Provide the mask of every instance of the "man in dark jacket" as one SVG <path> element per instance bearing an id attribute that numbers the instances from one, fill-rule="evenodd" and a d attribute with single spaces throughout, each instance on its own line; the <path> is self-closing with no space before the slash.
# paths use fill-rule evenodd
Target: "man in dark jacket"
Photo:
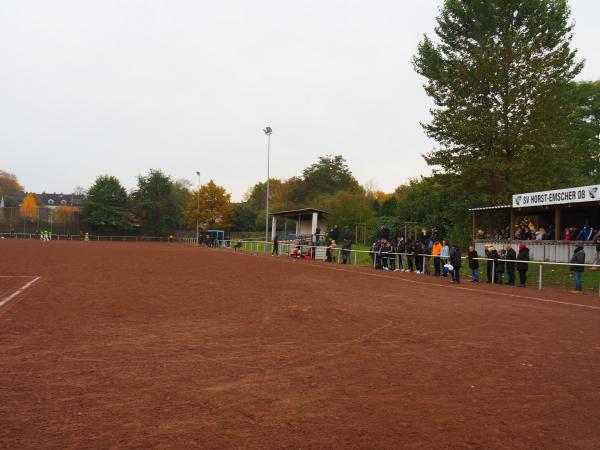
<path id="1" fill-rule="evenodd" d="M 511 244 L 507 244 L 506 249 L 507 250 L 506 255 L 506 270 L 508 278 L 508 285 L 515 286 L 515 274 L 516 262 L 513 261 L 517 259 L 516 251 L 513 249 Z"/>
<path id="2" fill-rule="evenodd" d="M 453 245 L 450 254 L 450 264 L 454 267 L 451 273 L 452 277 L 452 283 L 460 284 L 460 280 L 461 256 L 459 247 L 457 245 Z"/>
<path id="3" fill-rule="evenodd" d="M 486 255 L 488 259 L 487 264 L 487 282 L 491 284 L 492 280 L 497 283 L 496 267 L 496 264 L 499 256 L 497 250 L 491 244 L 486 250 Z"/>
<path id="4" fill-rule="evenodd" d="M 528 270 L 529 250 L 523 242 L 519 246 L 519 252 L 517 256 L 517 270 L 519 274 L 520 283 L 519 286 L 523 288 L 526 287 L 526 274 Z"/>
<path id="5" fill-rule="evenodd" d="M 337 242 L 339 238 L 339 230 L 337 225 L 335 225 L 335 226 L 330 232 L 330 240 L 336 241 Z"/>
<path id="6" fill-rule="evenodd" d="M 585 264 L 585 255 L 584 248 L 580 243 L 575 249 L 574 253 L 570 261 L 571 264 L 575 264 L 571 268 L 575 281 L 575 291 L 571 291 L 574 293 L 579 294 L 583 293 L 581 280 L 582 274 L 584 270 L 584 266 L 578 264 Z"/>
<path id="7" fill-rule="evenodd" d="M 471 270 L 472 282 L 479 283 L 479 263 L 478 259 L 478 254 L 474 247 L 475 246 L 469 246 L 468 253 L 468 257 L 469 267 Z"/>

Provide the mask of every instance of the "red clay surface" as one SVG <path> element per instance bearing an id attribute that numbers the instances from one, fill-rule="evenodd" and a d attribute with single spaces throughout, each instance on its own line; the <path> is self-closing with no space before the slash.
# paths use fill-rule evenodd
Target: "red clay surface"
<path id="1" fill-rule="evenodd" d="M 50 242 L 0 240 L 0 275 L 41 275 L 40 281 L 0 309 L 0 448 L 147 448 L 151 447 L 256 448 L 600 448 L 600 301 L 590 296 L 577 297 L 528 289 L 465 285 L 457 286 L 414 274 L 392 274 L 357 268 L 169 244 Z M 0 285 L 2 292 L 15 286 Z"/>

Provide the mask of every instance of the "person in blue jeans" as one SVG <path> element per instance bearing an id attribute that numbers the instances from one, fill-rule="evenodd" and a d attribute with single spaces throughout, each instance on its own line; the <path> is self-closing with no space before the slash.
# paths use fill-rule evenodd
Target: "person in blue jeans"
<path id="1" fill-rule="evenodd" d="M 468 247 L 468 255 L 467 253 L 468 258 L 469 266 L 471 270 L 472 282 L 479 283 L 479 261 L 475 258 L 478 258 L 478 254 L 473 245 Z"/>
<path id="2" fill-rule="evenodd" d="M 582 281 L 581 283 L 582 274 L 584 270 L 584 266 L 578 264 L 585 264 L 585 254 L 584 249 L 582 245 L 578 245 L 575 249 L 574 253 L 570 261 L 573 266 L 571 266 L 571 270 L 573 274 L 575 281 L 575 291 L 572 291 L 573 293 L 580 294 L 582 293 Z"/>

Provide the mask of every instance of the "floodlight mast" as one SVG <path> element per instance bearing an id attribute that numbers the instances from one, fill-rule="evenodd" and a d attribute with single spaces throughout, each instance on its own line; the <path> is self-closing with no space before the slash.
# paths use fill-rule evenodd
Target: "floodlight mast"
<path id="1" fill-rule="evenodd" d="M 199 217 L 200 197 L 200 190 L 201 186 L 200 181 L 200 175 L 201 175 L 199 171 L 196 171 L 196 175 L 198 176 L 198 184 L 197 201 L 197 205 L 196 236 L 196 245 L 199 245 Z"/>
<path id="2" fill-rule="evenodd" d="M 268 126 L 262 131 L 267 135 L 268 139 L 267 165 L 267 170 L 266 193 L 266 206 L 265 229 L 265 243 L 269 242 L 269 238 L 268 234 L 269 228 L 269 208 L 270 186 L 269 182 L 270 178 L 270 138 L 272 133 L 272 129 Z M 266 249 L 266 243 L 264 248 Z"/>

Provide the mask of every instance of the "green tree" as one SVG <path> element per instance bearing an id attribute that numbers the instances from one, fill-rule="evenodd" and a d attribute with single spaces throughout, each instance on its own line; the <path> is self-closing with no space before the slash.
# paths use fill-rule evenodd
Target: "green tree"
<path id="1" fill-rule="evenodd" d="M 173 185 L 173 194 L 177 208 L 178 224 L 177 228 L 185 228 L 187 221 L 184 213 L 186 210 L 190 201 L 197 198 L 197 191 L 192 191 L 192 185 L 190 181 L 186 179 L 182 179 L 174 182 Z"/>
<path id="2" fill-rule="evenodd" d="M 374 212 L 370 207 L 370 199 L 362 190 L 349 190 L 345 191 L 338 191 L 332 194 L 322 194 L 315 202 L 314 206 L 327 212 L 327 221 L 329 228 L 338 225 L 341 231 L 345 226 L 349 226 L 354 234 L 354 226 L 358 223 L 366 223 L 371 221 L 374 216 Z"/>
<path id="3" fill-rule="evenodd" d="M 158 236 L 165 236 L 177 229 L 180 222 L 180 216 L 181 212 L 178 206 L 176 197 L 174 184 L 170 177 L 166 175 L 161 171 L 152 169 L 147 176 L 138 175 L 138 185 L 136 191 L 133 192 L 132 198 L 135 214 L 141 226 L 143 233 Z"/>
<path id="4" fill-rule="evenodd" d="M 593 182 L 600 177 L 600 81 L 587 82 L 573 83 L 567 94 L 575 107 L 570 117 L 571 137 L 566 146 L 566 152 L 570 155 L 573 148 L 577 149 L 574 153 L 583 155 L 583 167 L 582 174 L 585 178 L 584 182 Z"/>
<path id="5" fill-rule="evenodd" d="M 256 231 L 257 210 L 247 202 L 232 203 L 232 230 L 237 231 Z"/>
<path id="6" fill-rule="evenodd" d="M 116 177 L 107 175 L 97 177 L 94 183 L 88 191 L 82 202 L 82 215 L 85 221 L 89 224 L 96 227 L 109 227 L 117 229 L 128 229 L 132 227 L 129 217 L 129 202 L 127 192 Z"/>
<path id="7" fill-rule="evenodd" d="M 426 78 L 425 90 L 437 106 L 431 110 L 432 120 L 423 126 L 428 136 L 436 140 L 440 147 L 425 156 L 428 164 L 441 168 L 443 172 L 460 177 L 464 187 L 475 177 L 484 177 L 487 201 L 494 203 L 507 201 L 510 194 L 532 188 L 537 190 L 571 182 L 581 170 L 580 164 L 566 164 L 561 145 L 569 136 L 569 115 L 573 106 L 562 93 L 568 84 L 581 70 L 583 64 L 576 61 L 576 52 L 570 47 L 573 26 L 566 0 L 446 0 L 437 19 L 436 34 L 440 42 L 435 44 L 428 36 L 424 37 L 413 60 L 416 71 Z M 574 161 L 580 160 L 579 155 L 571 155 Z"/>
<path id="8" fill-rule="evenodd" d="M 358 190 L 360 188 L 359 184 L 352 174 L 344 158 L 340 155 L 328 155 L 319 158 L 318 162 L 304 169 L 301 181 L 293 184 L 289 188 L 287 199 L 296 206 L 309 206 L 320 194 L 332 194 L 337 191 Z"/>

